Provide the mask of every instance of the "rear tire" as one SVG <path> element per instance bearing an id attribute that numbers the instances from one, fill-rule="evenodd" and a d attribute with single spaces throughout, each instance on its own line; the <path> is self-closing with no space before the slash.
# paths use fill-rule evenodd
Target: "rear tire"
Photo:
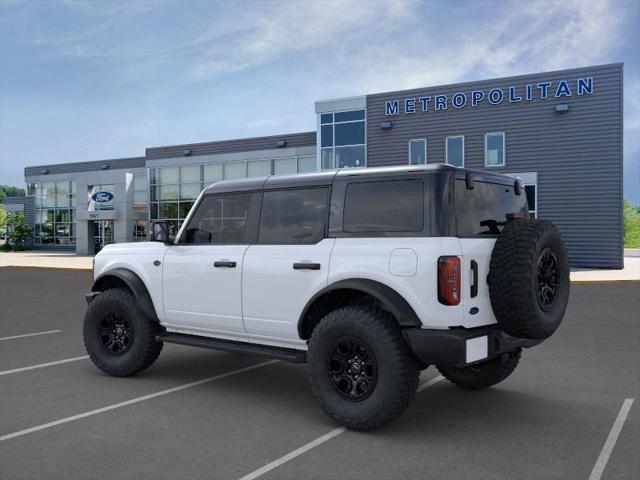
<path id="1" fill-rule="evenodd" d="M 521 357 L 521 350 L 505 353 L 491 360 L 467 367 L 437 367 L 441 374 L 452 383 L 462 388 L 473 390 L 483 389 L 494 385 L 504 380 L 514 371 L 518 364 Z"/>
<path id="2" fill-rule="evenodd" d="M 407 407 L 415 394 L 419 379 L 419 364 L 408 348 L 392 315 L 374 306 L 361 304 L 336 309 L 322 318 L 311 334 L 307 356 L 308 360 L 308 372 L 313 394 L 327 415 L 339 424 L 353 430 L 366 431 L 383 425 L 397 418 Z"/>
<path id="3" fill-rule="evenodd" d="M 134 375 L 149 367 L 158 357 L 164 344 L 154 339 L 160 328 L 158 323 L 147 318 L 137 305 L 135 298 L 129 290 L 122 288 L 114 288 L 102 292 L 93 299 L 86 311 L 83 328 L 83 336 L 85 347 L 92 362 L 101 370 L 109 375 L 122 377 Z"/>

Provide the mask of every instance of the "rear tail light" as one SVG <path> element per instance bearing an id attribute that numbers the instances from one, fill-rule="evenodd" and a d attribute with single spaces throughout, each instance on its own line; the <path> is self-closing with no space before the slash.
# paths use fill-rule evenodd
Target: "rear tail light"
<path id="1" fill-rule="evenodd" d="M 460 259 L 455 256 L 443 256 L 438 259 L 438 296 L 439 302 L 445 305 L 458 305 L 460 302 Z"/>

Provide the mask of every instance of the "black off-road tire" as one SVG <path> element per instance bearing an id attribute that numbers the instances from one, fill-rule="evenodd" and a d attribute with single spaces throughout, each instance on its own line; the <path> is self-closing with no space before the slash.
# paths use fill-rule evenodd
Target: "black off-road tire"
<path id="1" fill-rule="evenodd" d="M 383 425 L 397 418 L 407 407 L 415 394 L 419 380 L 419 364 L 405 343 L 400 330 L 392 315 L 372 305 L 361 304 L 338 308 L 322 318 L 311 334 L 307 356 L 308 364 L 308 374 L 313 394 L 327 415 L 339 424 L 353 430 L 366 431 Z M 344 343 L 350 341 L 363 345 L 369 354 L 366 358 L 373 358 L 376 368 L 376 382 L 365 398 L 349 399 L 332 377 L 331 370 L 335 371 L 335 354 Z"/>
<path id="2" fill-rule="evenodd" d="M 551 222 L 542 220 L 525 220 L 519 219 L 507 222 L 497 240 L 492 253 L 488 280 L 491 304 L 498 322 L 506 333 L 515 337 L 531 339 L 545 339 L 555 332 L 563 318 L 568 302 L 570 285 L 568 255 L 558 230 Z"/>
<path id="3" fill-rule="evenodd" d="M 452 383 L 464 389 L 476 390 L 486 388 L 494 385 L 503 381 L 514 371 L 518 364 L 521 356 L 521 350 L 511 352 L 502 354 L 491 360 L 466 367 L 437 367 L 440 373 L 448 380 Z"/>
<path id="4" fill-rule="evenodd" d="M 149 367 L 158 357 L 164 344 L 154 339 L 160 328 L 156 321 L 148 319 L 138 306 L 132 293 L 124 288 L 113 288 L 102 292 L 94 298 L 88 306 L 85 316 L 83 328 L 83 336 L 85 347 L 92 362 L 101 370 L 109 375 L 123 377 L 134 375 Z M 108 327 L 112 327 L 114 323 L 121 326 L 120 332 L 128 332 L 129 341 L 121 340 L 114 340 L 115 326 L 111 331 Z M 118 338 L 125 339 L 124 334 L 120 334 Z"/>

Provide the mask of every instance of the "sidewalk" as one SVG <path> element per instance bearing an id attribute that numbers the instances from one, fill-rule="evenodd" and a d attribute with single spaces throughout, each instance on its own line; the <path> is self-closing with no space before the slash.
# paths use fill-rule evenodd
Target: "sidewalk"
<path id="1" fill-rule="evenodd" d="M 79 256 L 72 252 L 36 251 L 23 251 L 21 252 L 0 252 L 0 267 L 26 267 L 49 268 L 84 270 L 92 270 L 93 256 Z"/>
<path id="2" fill-rule="evenodd" d="M 0 253 L 0 266 L 52 268 L 87 270 L 92 270 L 92 256 L 78 256 L 71 252 L 33 251 Z M 571 270 L 571 283 L 610 283 L 630 281 L 640 282 L 640 250 L 625 250 L 625 255 L 634 255 L 624 257 L 625 267 L 621 270 L 611 270 L 575 268 Z"/>

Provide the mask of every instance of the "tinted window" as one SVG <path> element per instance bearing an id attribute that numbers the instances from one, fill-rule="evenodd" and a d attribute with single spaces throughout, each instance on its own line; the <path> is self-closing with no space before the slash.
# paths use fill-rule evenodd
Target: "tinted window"
<path id="1" fill-rule="evenodd" d="M 296 189 L 276 191 L 269 191 L 264 193 L 260 223 L 259 236 L 259 243 L 268 244 L 308 244 L 315 243 L 322 239 L 324 235 L 328 212 L 329 192 L 327 188 L 316 188 L 312 189 Z"/>
<path id="2" fill-rule="evenodd" d="M 346 189 L 343 222 L 343 231 L 351 233 L 376 232 L 421 232 L 424 227 L 424 185 L 422 180 L 399 180 L 397 181 L 386 181 L 355 183 L 349 184 Z"/>
<path id="3" fill-rule="evenodd" d="M 256 229 L 251 227 L 251 222 L 255 215 L 255 194 L 241 194 L 212 195 L 204 198 L 195 211 L 181 239 L 181 243 L 190 244 L 241 244 L 253 242 L 251 232 Z"/>
<path id="4" fill-rule="evenodd" d="M 456 206 L 456 217 L 457 235 L 462 236 L 485 234 L 497 234 L 501 231 L 508 214 L 520 214 L 526 219 L 526 198 L 524 194 L 517 196 L 514 192 L 514 188 L 510 186 L 487 183 L 475 181 L 473 190 L 466 189 L 465 180 L 456 180 L 455 184 Z"/>

